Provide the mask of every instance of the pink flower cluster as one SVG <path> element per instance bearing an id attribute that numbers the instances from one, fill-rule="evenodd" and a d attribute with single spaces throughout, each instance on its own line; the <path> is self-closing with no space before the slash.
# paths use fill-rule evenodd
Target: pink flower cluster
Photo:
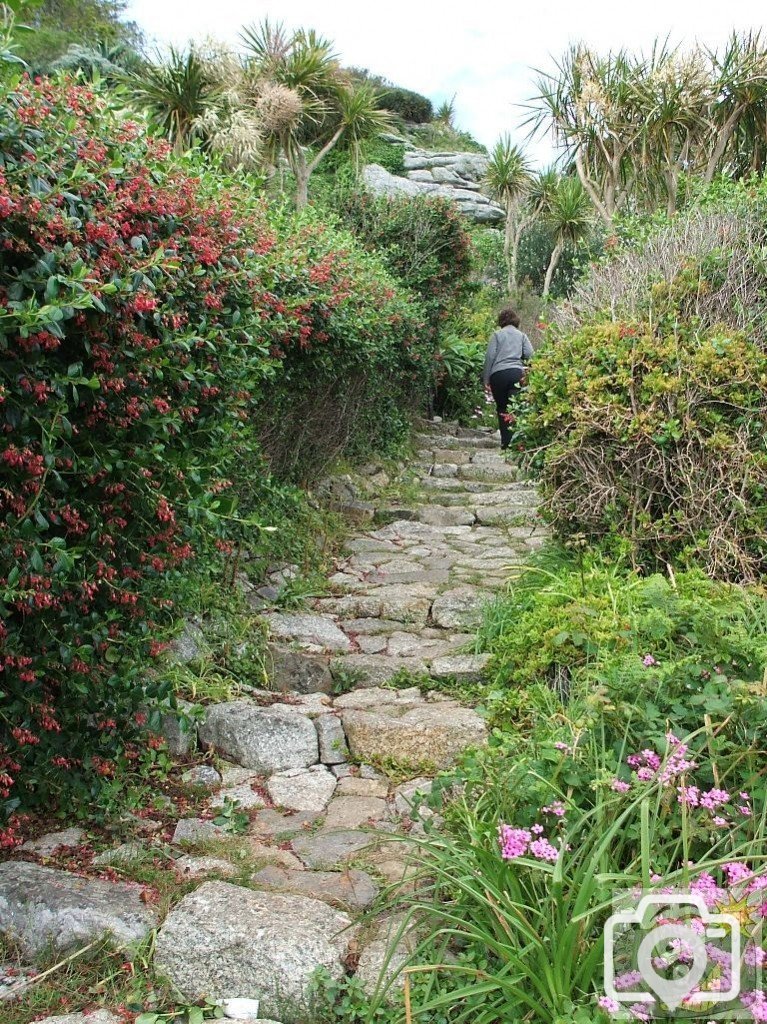
<path id="1" fill-rule="evenodd" d="M 510 860 L 529 854 L 536 859 L 553 863 L 558 859 L 558 850 L 543 836 L 534 839 L 532 830 L 510 828 L 509 825 L 501 823 L 499 827 L 499 840 L 501 855 L 504 860 Z"/>
<path id="2" fill-rule="evenodd" d="M 656 751 L 648 749 L 631 755 L 626 759 L 628 765 L 636 770 L 637 778 L 641 781 L 651 781 L 657 779 L 666 785 L 687 771 L 694 770 L 698 763 L 688 758 L 688 746 L 670 732 L 665 735 L 668 746 L 668 754 L 664 760 Z"/>

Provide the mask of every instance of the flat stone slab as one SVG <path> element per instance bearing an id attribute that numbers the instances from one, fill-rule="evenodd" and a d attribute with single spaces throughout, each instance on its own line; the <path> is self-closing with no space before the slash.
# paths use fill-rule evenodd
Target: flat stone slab
<path id="1" fill-rule="evenodd" d="M 234 701 L 211 706 L 207 711 L 206 719 L 199 729 L 200 740 L 205 746 L 214 748 L 218 753 L 242 766 L 267 774 L 295 767 L 305 767 L 318 761 L 319 755 L 317 734 L 312 721 L 308 717 L 290 709 L 257 706 L 245 701 Z"/>
<path id="2" fill-rule="evenodd" d="M 340 980 L 355 933 L 348 915 L 319 900 L 297 895 L 255 891 L 220 881 L 207 882 L 181 900 L 170 912 L 156 937 L 155 964 L 186 1000 L 197 1002 L 205 997 L 215 1000 L 238 998 L 260 999 L 260 1011 L 286 1022 L 301 1021 L 316 970 L 323 969 L 334 979 Z"/>
<path id="3" fill-rule="evenodd" d="M 357 870 L 334 872 L 298 870 L 288 870 L 277 867 L 266 867 L 253 876 L 252 881 L 257 885 L 273 891 L 287 891 L 301 894 L 344 907 L 354 911 L 361 911 L 371 905 L 378 893 L 378 888 L 368 873 Z"/>
<path id="4" fill-rule="evenodd" d="M 453 678 L 461 682 L 476 682 L 481 680 L 492 658 L 489 654 L 474 655 L 470 654 L 460 654 L 441 657 L 433 660 L 430 667 L 430 674 L 432 678 L 439 679 Z"/>
<path id="5" fill-rule="evenodd" d="M 316 765 L 305 769 L 291 769 L 274 775 L 268 780 L 267 789 L 270 797 L 276 806 L 298 811 L 311 811 L 319 813 L 324 810 L 336 790 L 337 780 L 330 771 L 322 765 Z"/>
<path id="6" fill-rule="evenodd" d="M 445 629 L 464 630 L 468 628 L 478 626 L 481 620 L 483 606 L 493 597 L 489 592 L 477 590 L 473 587 L 463 586 L 445 592 L 435 599 L 431 611 L 432 621 L 438 626 Z"/>
<path id="7" fill-rule="evenodd" d="M 472 508 L 466 507 L 451 507 L 431 505 L 420 510 L 418 515 L 419 521 L 430 525 L 439 526 L 472 525 L 475 521 L 475 514 Z"/>
<path id="8" fill-rule="evenodd" d="M 485 482 L 496 481 L 513 481 L 517 479 L 518 471 L 515 466 L 503 463 L 497 464 L 471 464 L 457 467 L 457 474 L 460 480 Z"/>
<path id="9" fill-rule="evenodd" d="M 219 808 L 224 806 L 227 800 L 236 802 L 239 808 L 245 810 L 266 807 L 266 802 L 261 794 L 255 791 L 250 783 L 246 782 L 240 785 L 222 788 L 211 798 L 210 803 L 211 808 Z"/>
<path id="10" fill-rule="evenodd" d="M 373 655 L 356 654 L 334 659 L 330 666 L 335 679 L 341 681 L 350 680 L 357 686 L 365 688 L 379 688 L 401 672 L 405 671 L 414 676 L 428 675 L 428 661 L 420 658 L 396 658 L 383 654 Z"/>
<path id="11" fill-rule="evenodd" d="M 351 643 L 331 617 L 320 615 L 271 613 L 265 616 L 271 636 L 277 640 L 290 641 L 298 645 L 334 652 L 351 650 Z"/>
<path id="12" fill-rule="evenodd" d="M 388 816 L 386 800 L 379 797 L 346 795 L 334 798 L 328 805 L 324 823 L 325 829 L 355 829 L 365 826 L 374 827 L 375 823 L 379 822 Z"/>
<path id="13" fill-rule="evenodd" d="M 269 644 L 268 651 L 267 673 L 271 686 L 276 690 L 290 690 L 303 693 L 332 692 L 332 678 L 329 671 L 327 656 L 310 654 L 276 644 Z"/>
<path id="14" fill-rule="evenodd" d="M 385 799 L 388 795 L 389 787 L 386 781 L 375 779 L 367 779 L 350 775 L 339 780 L 336 792 L 337 796 L 375 797 Z"/>
<path id="15" fill-rule="evenodd" d="M 293 839 L 291 845 L 294 852 L 309 869 L 332 870 L 375 842 L 375 838 L 371 834 L 356 830 L 343 830 L 341 831 L 321 831 L 312 835 L 304 835 Z"/>
<path id="16" fill-rule="evenodd" d="M 182 856 L 174 861 L 173 867 L 183 879 L 196 879 L 212 874 L 224 876 L 231 876 L 237 873 L 237 869 L 228 859 L 203 856 L 198 857 L 190 856 Z"/>
<path id="17" fill-rule="evenodd" d="M 419 687 L 411 687 L 404 689 L 392 689 L 377 687 L 371 687 L 338 696 L 335 701 L 335 707 L 339 710 L 349 709 L 364 710 L 373 710 L 378 708 L 382 705 L 393 705 L 398 708 L 405 709 L 417 706 L 424 701 L 423 695 Z"/>
<path id="18" fill-rule="evenodd" d="M 22 862 L 7 862 L 0 865 L 0 934 L 19 947 L 22 953 L 31 959 L 50 949 L 60 954 L 81 948 L 107 933 L 119 944 L 138 943 L 155 927 L 157 920 L 156 912 L 141 900 L 141 886 L 80 877 L 67 872 Z"/>
<path id="19" fill-rule="evenodd" d="M 390 761 L 436 771 L 449 767 L 465 749 L 483 745 L 487 739 L 487 724 L 476 712 L 451 701 L 435 702 L 408 708 L 398 708 L 394 705 L 384 705 L 376 710 L 344 710 L 342 715 L 349 746 L 353 756 L 359 760 Z"/>
<path id="20" fill-rule="evenodd" d="M 20 850 L 27 853 L 33 853 L 42 857 L 50 856 L 63 847 L 80 845 L 86 834 L 82 829 L 74 827 L 63 830 L 44 834 L 36 839 L 26 841 L 21 845 Z"/>
<path id="21" fill-rule="evenodd" d="M 173 844 L 195 844 L 225 837 L 227 834 L 223 827 L 217 825 L 211 820 L 196 818 L 179 819 L 176 825 L 172 838 Z"/>
<path id="22" fill-rule="evenodd" d="M 253 836 L 262 839 L 272 840 L 277 839 L 281 841 L 306 832 L 313 824 L 319 815 L 313 811 L 283 811 L 268 808 L 257 812 L 251 823 L 250 832 Z"/>

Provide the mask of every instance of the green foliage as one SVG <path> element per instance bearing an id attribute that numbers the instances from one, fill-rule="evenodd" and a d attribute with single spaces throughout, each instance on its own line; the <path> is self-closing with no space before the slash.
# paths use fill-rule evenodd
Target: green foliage
<path id="1" fill-rule="evenodd" d="M 521 235 L 518 258 L 518 279 L 538 294 L 542 292 L 547 269 L 555 243 L 551 229 L 544 221 L 536 220 Z M 570 245 L 566 245 L 554 271 L 550 292 L 551 297 L 559 299 L 568 296 L 578 275 L 577 248 Z"/>
<path id="2" fill-rule="evenodd" d="M 378 105 L 383 109 L 389 110 L 407 122 L 423 124 L 431 121 L 433 114 L 432 103 L 428 98 L 414 91 L 395 85 L 383 77 L 373 74 L 366 69 L 356 68 L 350 68 L 349 72 L 355 80 L 368 82 L 377 88 L 379 95 Z"/>
<path id="3" fill-rule="evenodd" d="M 454 128 L 441 121 L 409 126 L 409 132 L 417 146 L 434 151 L 455 151 L 487 153 L 486 147 L 480 143 L 468 132 Z"/>
<path id="4" fill-rule="evenodd" d="M 35 30 L 24 36 L 20 44 L 19 53 L 36 72 L 44 72 L 73 45 L 123 44 L 135 50 L 141 48 L 142 36 L 137 24 L 123 20 L 129 5 L 127 0 L 42 0 L 30 6 L 30 13 L 24 15 L 24 21 Z"/>
<path id="5" fill-rule="evenodd" d="M 442 330 L 435 359 L 434 410 L 445 419 L 455 419 L 468 424 L 482 418 L 486 403 L 482 381 L 482 373 L 488 340 L 497 327 L 498 297 L 494 289 L 484 288 L 473 293 L 468 300 L 454 315 Z"/>
<path id="6" fill-rule="evenodd" d="M 717 740 L 719 754 L 745 751 L 767 738 L 767 717 L 763 706 L 762 679 L 767 661 L 767 598 L 764 593 L 712 581 L 698 570 L 643 577 L 618 562 L 609 562 L 594 554 L 561 555 L 546 551 L 514 580 L 507 597 L 500 598 L 489 612 L 478 637 L 478 648 L 493 652 L 492 682 L 487 700 L 496 722 L 539 738 L 551 735 L 552 696 L 568 703 L 568 718 L 596 725 L 607 748 L 625 738 L 636 746 L 661 739 L 669 722 L 682 735 L 696 730 L 707 713 L 728 724 Z"/>
<path id="7" fill-rule="evenodd" d="M 686 891 L 691 881 L 706 871 L 717 877 L 725 862 L 746 861 L 762 870 L 765 816 L 741 817 L 731 830 L 713 828 L 707 815 L 685 815 L 676 798 L 677 777 L 668 782 L 660 774 L 644 783 L 635 779 L 626 794 L 611 792 L 609 765 L 599 765 L 574 785 L 571 756 L 552 752 L 556 761 L 544 766 L 542 775 L 531 758 L 509 758 L 497 776 L 485 779 L 481 788 L 471 785 L 450 810 L 450 832 L 417 840 L 418 879 L 397 897 L 411 915 L 428 921 L 428 933 L 411 958 L 430 977 L 431 985 L 414 1000 L 413 1010 L 422 1014 L 449 1012 L 453 1021 L 585 1022 L 603 1020 L 595 1002 L 603 983 L 604 927 L 616 890 L 659 884 Z M 550 837 L 547 850 L 537 853 L 530 830 L 522 853 L 503 860 L 499 846 L 499 823 L 518 829 L 535 827 Z M 558 802 L 561 818 L 535 801 L 527 807 L 531 781 L 538 783 L 538 796 L 549 808 Z M 692 752 L 707 777 L 715 773 L 704 752 Z M 661 746 L 659 761 L 670 766 L 674 750 L 670 742 Z M 583 793 L 591 798 L 585 808 L 575 802 Z M 454 955 L 445 958 L 446 946 Z"/>
<path id="8" fill-rule="evenodd" d="M 718 272 L 715 263 L 708 273 L 690 265 L 670 286 L 660 282 L 653 290 L 653 321 L 592 323 L 562 338 L 550 337 L 537 353 L 525 395 L 517 440 L 526 449 L 525 462 L 540 476 L 546 513 L 562 534 L 581 532 L 592 538 L 624 538 L 637 560 L 652 568 L 676 558 L 699 560 L 711 574 L 732 579 L 755 579 L 767 569 L 767 538 L 763 515 L 767 490 L 767 445 L 761 426 L 767 411 L 767 354 L 740 333 L 723 327 L 698 330 L 689 312 L 710 274 Z"/>
<path id="9" fill-rule="evenodd" d="M 382 107 L 400 116 L 404 121 L 417 124 L 429 123 L 433 115 L 433 109 L 431 101 L 426 97 L 416 92 L 399 87 L 394 86 L 385 88 L 381 97 L 380 103 Z"/>
<path id="10" fill-rule="evenodd" d="M 395 277 L 418 297 L 425 311 L 431 337 L 435 336 L 439 324 L 445 320 L 466 287 L 470 263 L 470 240 L 461 216 L 450 201 L 419 196 L 398 198 L 375 197 L 361 190 L 353 189 L 337 194 L 336 203 L 339 216 L 365 248 L 378 254 Z"/>

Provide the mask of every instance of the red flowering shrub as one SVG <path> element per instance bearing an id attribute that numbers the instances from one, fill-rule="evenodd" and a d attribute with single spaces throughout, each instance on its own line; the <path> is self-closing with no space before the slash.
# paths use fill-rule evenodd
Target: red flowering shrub
<path id="1" fill-rule="evenodd" d="M 9 810 L 54 798 L 68 788 L 93 797 L 129 772 L 144 716 L 136 713 L 145 701 L 170 699 L 164 684 L 141 671 L 143 659 L 159 653 L 153 625 L 168 612 L 172 590 L 232 497 L 220 473 L 228 450 L 246 458 L 253 449 L 252 413 L 264 404 L 281 366 L 287 380 L 364 366 L 412 385 L 419 356 L 408 347 L 418 325 L 409 301 L 396 294 L 384 273 L 350 244 L 340 254 L 318 228 L 271 230 L 263 207 L 242 189 L 225 190 L 209 170 L 195 178 L 172 163 L 166 148 L 111 112 L 97 92 L 78 86 L 24 81 L 0 109 L 0 794 Z M 381 380 L 370 377 L 366 394 L 375 395 Z"/>

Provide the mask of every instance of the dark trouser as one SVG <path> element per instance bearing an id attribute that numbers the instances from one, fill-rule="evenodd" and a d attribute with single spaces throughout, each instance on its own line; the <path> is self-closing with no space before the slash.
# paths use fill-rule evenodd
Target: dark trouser
<path id="1" fill-rule="evenodd" d="M 513 367 L 508 369 L 498 371 L 492 374 L 489 381 L 492 394 L 495 402 L 498 415 L 501 438 L 501 448 L 505 450 L 509 445 L 511 434 L 509 427 L 509 419 L 508 408 L 511 397 L 520 391 L 520 382 L 524 374 L 524 369 L 520 367 Z"/>

